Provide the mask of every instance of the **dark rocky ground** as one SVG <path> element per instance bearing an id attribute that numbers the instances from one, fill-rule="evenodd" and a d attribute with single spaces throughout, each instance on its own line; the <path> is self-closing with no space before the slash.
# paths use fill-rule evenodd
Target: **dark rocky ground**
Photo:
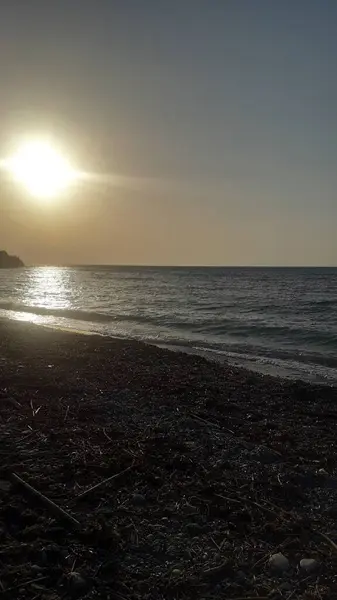
<path id="1" fill-rule="evenodd" d="M 337 599 L 337 488 L 336 461 L 337 389 L 284 381 L 209 362 L 199 357 L 179 354 L 136 343 L 55 331 L 12 322 L 0 322 L 0 599 L 17 598 L 52 600 L 73 598 L 140 599 L 277 598 Z M 74 524 L 21 485 L 14 473 L 79 521 Z M 269 558 L 279 552 L 289 560 L 289 568 L 272 570 Z M 116 473 L 120 475 L 81 498 L 82 493 Z M 303 558 L 316 559 L 311 572 L 298 565 Z"/>

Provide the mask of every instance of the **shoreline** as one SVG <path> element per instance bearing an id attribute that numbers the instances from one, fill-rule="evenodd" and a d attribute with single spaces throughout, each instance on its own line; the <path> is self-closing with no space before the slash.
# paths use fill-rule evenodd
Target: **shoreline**
<path id="1" fill-rule="evenodd" d="M 337 451 L 335 435 L 337 388 L 285 380 L 210 361 L 198 356 L 174 352 L 136 341 L 84 335 L 0 319 L 0 447 L 2 462 L 0 481 L 0 579 L 8 597 L 16 598 L 21 587 L 25 590 L 24 598 L 34 598 L 38 592 L 46 600 L 77 597 L 201 598 L 227 597 L 231 598 L 265 597 L 281 587 L 279 598 L 330 598 L 336 591 L 334 549 L 321 533 L 336 541 L 335 522 L 337 511 Z M 76 531 L 44 505 L 38 507 L 35 499 L 13 481 L 13 472 L 61 507 L 81 524 Z M 269 557 L 281 551 L 290 563 L 286 572 L 275 573 L 268 564 Z M 305 557 L 317 561 L 317 570 L 307 575 L 298 565 Z"/>
<path id="2" fill-rule="evenodd" d="M 243 369 L 259 375 L 275 377 L 279 379 L 284 379 L 291 382 L 301 381 L 310 385 L 333 387 L 337 387 L 337 381 L 335 377 L 330 379 L 326 376 L 315 374 L 309 376 L 307 371 L 300 372 L 299 367 L 300 363 L 295 367 L 289 364 L 281 365 L 275 365 L 275 359 L 271 359 L 261 356 L 259 362 L 253 355 L 251 358 L 237 355 L 235 358 L 233 352 L 220 352 L 206 348 L 201 348 L 162 341 L 156 342 L 153 340 L 143 340 L 135 338 L 92 330 L 76 328 L 75 324 L 68 317 L 60 317 L 64 320 L 64 324 L 52 322 L 48 322 L 44 312 L 30 313 L 28 307 L 21 313 L 14 312 L 15 316 L 2 314 L 6 312 L 0 308 L 0 323 L 9 321 L 23 323 L 34 326 L 42 327 L 57 331 L 71 332 L 76 334 L 83 335 L 104 337 L 113 340 L 123 340 L 127 342 L 144 344 L 180 354 L 204 357 L 205 360 L 236 369 Z"/>

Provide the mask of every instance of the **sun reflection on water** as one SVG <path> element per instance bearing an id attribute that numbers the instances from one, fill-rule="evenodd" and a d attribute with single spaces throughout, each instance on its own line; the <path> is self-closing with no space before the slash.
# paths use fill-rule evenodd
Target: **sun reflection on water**
<path id="1" fill-rule="evenodd" d="M 71 295 L 70 276 L 68 270 L 54 267 L 43 267 L 31 271 L 27 282 L 23 292 L 22 300 L 23 304 L 36 307 L 37 306 L 47 309 L 67 309 L 71 308 Z"/>

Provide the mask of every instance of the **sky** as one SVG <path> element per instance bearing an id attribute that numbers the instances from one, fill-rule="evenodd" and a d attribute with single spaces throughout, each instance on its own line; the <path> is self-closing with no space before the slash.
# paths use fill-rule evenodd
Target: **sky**
<path id="1" fill-rule="evenodd" d="M 28 264 L 279 265 L 337 265 L 337 124 L 336 109 L 337 3 L 333 0 L 74 0 L 44 0 L 2 0 L 0 27 L 0 155 L 5 155 L 12 142 L 26 136 L 50 135 L 74 157 L 79 168 L 101 175 L 97 181 L 84 183 L 73 193 L 45 205 L 0 178 L 0 247 L 19 255 Z"/>

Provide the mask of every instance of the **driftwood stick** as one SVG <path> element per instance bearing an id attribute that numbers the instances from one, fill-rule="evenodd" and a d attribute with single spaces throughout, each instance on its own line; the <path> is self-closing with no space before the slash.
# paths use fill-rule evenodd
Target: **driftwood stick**
<path id="1" fill-rule="evenodd" d="M 228 600 L 270 600 L 270 595 L 266 596 L 262 596 L 264 597 L 258 596 L 253 596 L 235 597 Z"/>
<path id="2" fill-rule="evenodd" d="M 64 423 L 66 420 L 68 415 L 69 409 L 70 408 L 68 404 L 67 406 L 66 413 L 65 412 Z"/>
<path id="3" fill-rule="evenodd" d="M 128 467 L 122 471 L 111 476 L 86 490 L 77 496 L 77 500 L 85 497 L 91 493 L 91 492 L 95 491 L 100 487 L 106 484 L 124 474 L 133 468 L 133 463 L 132 465 Z"/>
<path id="4" fill-rule="evenodd" d="M 13 482 L 18 484 L 25 490 L 29 493 L 37 498 L 44 504 L 53 512 L 57 515 L 67 520 L 71 525 L 76 527 L 80 526 L 80 522 L 59 506 L 51 500 L 44 495 L 38 491 L 32 486 L 26 482 L 20 477 L 16 473 L 12 473 L 10 478 Z"/>
<path id="5" fill-rule="evenodd" d="M 243 504 L 247 503 L 251 504 L 276 517 L 283 516 L 278 514 L 274 511 L 265 506 L 262 505 L 248 498 L 243 498 L 239 500 L 225 496 L 218 494 L 215 496 L 226 501 L 238 504 Z M 282 511 L 282 509 L 279 510 Z"/>
<path id="6" fill-rule="evenodd" d="M 225 431 L 233 435 L 236 433 L 232 430 L 222 426 L 217 423 L 212 422 L 200 417 L 196 414 L 194 413 L 190 413 L 191 417 L 198 422 L 206 426 L 212 427 L 217 429 L 219 434 L 223 433 Z"/>
<path id="7" fill-rule="evenodd" d="M 337 552 L 337 544 L 332 540 L 325 534 L 319 531 L 314 532 L 316 533 L 326 541 L 327 541 L 332 548 Z"/>
<path id="8" fill-rule="evenodd" d="M 3 588 L 1 593 L 0 594 L 0 595 L 4 595 L 8 593 L 18 589 L 23 588 L 31 584 L 41 582 L 46 580 L 50 578 L 47 576 L 40 576 L 40 577 L 26 581 L 12 587 L 8 588 Z"/>
<path id="9" fill-rule="evenodd" d="M 190 413 L 191 417 L 204 425 L 205 425 L 219 429 L 220 427 L 217 423 L 211 422 L 205 419 L 200 417 L 196 414 L 194 413 Z"/>
<path id="10" fill-rule="evenodd" d="M 253 596 L 235 597 L 228 600 L 270 600 L 270 595 L 266 596 L 262 596 L 264 597 L 258 596 Z"/>

